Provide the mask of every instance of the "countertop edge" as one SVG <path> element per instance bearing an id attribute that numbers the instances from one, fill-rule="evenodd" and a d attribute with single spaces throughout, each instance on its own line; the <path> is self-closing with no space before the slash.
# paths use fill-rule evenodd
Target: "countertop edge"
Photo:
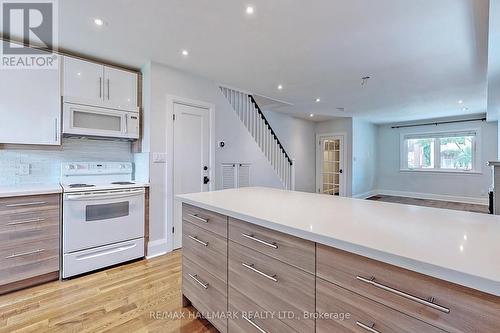
<path id="1" fill-rule="evenodd" d="M 500 282 L 498 282 L 450 269 L 423 262 L 393 254 L 373 249 L 359 245 L 301 230 L 296 229 L 282 224 L 275 223 L 232 211 L 208 204 L 176 195 L 176 200 L 238 219 L 254 224 L 325 245 L 333 247 L 399 267 L 450 282 L 500 297 Z"/>
<path id="2" fill-rule="evenodd" d="M 37 188 L 37 187 L 22 189 L 24 188 L 14 188 L 7 190 L 0 188 L 0 198 L 16 197 L 23 196 L 43 195 L 48 194 L 59 194 L 63 192 L 62 188 L 58 184 L 53 186 L 41 187 Z"/>

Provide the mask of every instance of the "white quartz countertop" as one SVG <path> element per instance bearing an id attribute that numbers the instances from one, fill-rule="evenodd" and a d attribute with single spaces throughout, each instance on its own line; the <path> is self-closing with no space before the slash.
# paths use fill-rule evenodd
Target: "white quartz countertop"
<path id="1" fill-rule="evenodd" d="M 57 183 L 53 184 L 33 184 L 11 185 L 0 185 L 0 198 L 5 197 L 25 196 L 32 195 L 52 194 L 57 193 L 61 193 L 63 188 Z"/>
<path id="2" fill-rule="evenodd" d="M 500 296 L 500 216 L 460 211 L 328 196 L 319 194 L 283 190 L 259 187 L 247 188 L 179 195 L 177 200 L 312 241 L 341 249 L 472 288 Z"/>

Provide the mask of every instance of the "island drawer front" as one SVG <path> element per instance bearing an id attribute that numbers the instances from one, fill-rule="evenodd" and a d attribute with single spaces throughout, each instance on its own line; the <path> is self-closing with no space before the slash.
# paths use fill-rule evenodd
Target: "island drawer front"
<path id="1" fill-rule="evenodd" d="M 200 208 L 186 204 L 183 204 L 183 209 L 182 216 L 183 220 L 190 222 L 204 229 L 215 233 L 227 239 L 227 217 L 223 215 Z"/>
<path id="2" fill-rule="evenodd" d="M 286 324 L 299 332 L 314 332 L 314 320 L 302 319 L 304 311 L 313 313 L 315 309 L 315 277 L 311 274 L 251 249 L 230 241 L 228 253 L 228 278 L 229 286 L 237 290 L 267 311 L 277 312 L 282 311 L 292 311 L 296 318 L 282 319 Z"/>
<path id="3" fill-rule="evenodd" d="M 47 195 L 24 196 L 14 197 L 0 198 L 0 221 L 4 221 L 3 220 L 8 216 L 25 213 L 33 213 L 45 211 L 50 210 L 59 210 L 60 194 L 49 194 Z M 1 225 L 4 222 L 0 222 Z"/>
<path id="4" fill-rule="evenodd" d="M 315 243 L 266 228 L 262 227 L 229 217 L 229 239 L 240 244 L 302 269 L 313 274 L 315 273 Z"/>
<path id="5" fill-rule="evenodd" d="M 217 312 L 224 314 L 228 312 L 227 301 L 227 284 L 213 275 L 209 273 L 202 267 L 185 257 L 184 256 L 183 261 L 182 278 L 183 276 L 182 287 L 183 295 L 187 298 L 197 310 L 204 315 L 210 315 Z M 221 332 L 227 332 L 227 319 L 223 316 L 213 316 L 207 319 Z"/>
<path id="6" fill-rule="evenodd" d="M 226 283 L 227 279 L 227 240 L 186 221 L 183 222 L 183 238 L 182 242 L 183 246 L 183 256 L 196 263 Z"/>
<path id="7" fill-rule="evenodd" d="M 394 310 L 321 279 L 317 279 L 316 288 L 317 311 L 320 316 L 316 323 L 316 333 L 329 333 L 333 332 L 340 333 L 359 333 L 363 332 L 370 333 L 445 333 L 445 332 L 428 324 Z"/>
<path id="8" fill-rule="evenodd" d="M 287 325 L 279 319 L 284 314 L 266 312 L 265 310 L 251 301 L 244 295 L 232 288 L 229 288 L 229 296 L 230 312 L 236 315 L 229 319 L 228 326 L 230 333 L 245 333 L 254 332 L 258 333 L 263 331 L 277 333 L 284 333 L 297 332 Z"/>
<path id="9" fill-rule="evenodd" d="M 472 333 L 487 332 L 500 332 L 500 298 L 428 276 L 347 252 L 318 244 L 317 249 L 317 276 L 411 316 L 450 332 Z"/>
<path id="10" fill-rule="evenodd" d="M 14 282 L 57 271 L 59 270 L 59 239 L 57 235 L 55 237 L 41 241 L 32 242 L 20 244 L 12 248 L 0 250 L 0 285 L 2 285 Z"/>

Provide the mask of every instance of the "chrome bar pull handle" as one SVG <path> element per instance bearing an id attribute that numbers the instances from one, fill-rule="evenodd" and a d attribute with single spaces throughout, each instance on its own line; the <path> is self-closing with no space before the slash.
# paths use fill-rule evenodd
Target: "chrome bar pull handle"
<path id="1" fill-rule="evenodd" d="M 6 259 L 10 259 L 25 256 L 40 253 L 46 251 L 43 249 L 37 249 L 37 250 L 21 253 L 10 255 L 4 258 Z"/>
<path id="2" fill-rule="evenodd" d="M 192 274 L 188 273 L 188 274 L 191 278 L 205 289 L 208 289 L 209 285 L 208 283 L 203 282 L 199 279 L 197 274 Z"/>
<path id="3" fill-rule="evenodd" d="M 110 79 L 107 79 L 107 98 L 109 101 L 110 97 Z"/>
<path id="4" fill-rule="evenodd" d="M 202 222 L 207 223 L 209 222 L 209 219 L 205 219 L 200 217 L 196 214 L 186 214 L 189 216 Z"/>
<path id="5" fill-rule="evenodd" d="M 374 323 L 370 323 L 370 325 L 363 324 L 362 322 L 358 321 L 356 321 L 356 325 L 360 327 L 369 332 L 374 333 L 381 333 L 381 332 L 375 329 L 375 325 Z"/>
<path id="6" fill-rule="evenodd" d="M 387 286 L 376 281 L 375 276 L 368 279 L 361 276 L 356 276 L 356 279 L 380 289 L 384 290 L 407 299 L 429 307 L 442 312 L 446 313 L 450 313 L 450 309 L 440 305 L 434 303 L 434 298 L 430 298 L 430 300 L 428 300 L 409 294 L 397 289 Z"/>
<path id="7" fill-rule="evenodd" d="M 44 205 L 48 203 L 44 201 L 39 201 L 37 202 L 30 202 L 26 203 L 10 204 L 9 204 L 5 206 L 9 208 L 22 207 L 29 206 Z"/>
<path id="8" fill-rule="evenodd" d="M 268 279 L 274 282 L 278 282 L 278 279 L 276 279 L 276 274 L 272 275 L 267 274 L 255 268 L 253 264 L 242 263 L 242 266 Z"/>
<path id="9" fill-rule="evenodd" d="M 269 333 L 263 329 L 255 323 L 245 315 L 242 315 L 242 318 L 245 320 L 258 331 L 261 333 Z"/>
<path id="10" fill-rule="evenodd" d="M 198 243 L 206 247 L 208 246 L 208 242 L 204 242 L 200 240 L 199 240 L 197 236 L 194 236 L 188 235 L 189 238 Z"/>
<path id="11" fill-rule="evenodd" d="M 268 242 L 255 237 L 253 234 L 248 234 L 242 233 L 241 235 L 246 238 L 254 241 L 272 248 L 277 249 L 278 247 L 275 242 Z"/>
<path id="12" fill-rule="evenodd" d="M 39 222 L 45 221 L 45 218 L 33 218 L 35 219 L 31 219 L 18 221 L 7 223 L 7 225 L 18 225 L 34 223 Z"/>
<path id="13" fill-rule="evenodd" d="M 103 92 L 102 85 L 102 77 L 99 77 L 99 98 L 102 98 L 102 92 L 103 94 L 102 90 Z"/>

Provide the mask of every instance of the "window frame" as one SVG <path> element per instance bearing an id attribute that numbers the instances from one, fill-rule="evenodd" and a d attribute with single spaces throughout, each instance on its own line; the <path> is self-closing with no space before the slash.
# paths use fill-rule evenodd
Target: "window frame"
<path id="1" fill-rule="evenodd" d="M 482 174 L 481 159 L 481 149 L 478 149 L 478 143 L 481 142 L 481 128 L 477 127 L 475 128 L 471 128 L 452 130 L 426 131 L 400 132 L 400 172 L 433 173 L 475 174 Z M 439 138 L 446 137 L 446 135 L 455 136 L 459 136 L 456 134 L 464 134 L 464 136 L 470 136 L 471 131 L 476 133 L 472 141 L 472 169 L 468 170 L 460 169 L 441 168 L 440 143 Z M 412 136 L 429 138 L 434 138 L 434 168 L 408 168 L 408 148 L 405 140 Z"/>

